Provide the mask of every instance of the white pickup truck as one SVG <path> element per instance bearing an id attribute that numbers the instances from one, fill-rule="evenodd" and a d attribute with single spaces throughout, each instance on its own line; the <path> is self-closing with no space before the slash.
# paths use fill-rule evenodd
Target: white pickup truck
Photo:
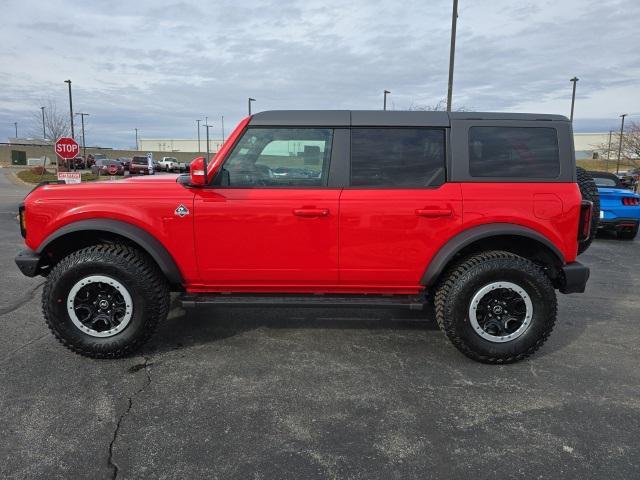
<path id="1" fill-rule="evenodd" d="M 178 171 L 179 169 L 179 164 L 178 160 L 174 157 L 163 157 L 161 161 L 158 162 L 160 166 L 160 169 L 164 171 Z"/>

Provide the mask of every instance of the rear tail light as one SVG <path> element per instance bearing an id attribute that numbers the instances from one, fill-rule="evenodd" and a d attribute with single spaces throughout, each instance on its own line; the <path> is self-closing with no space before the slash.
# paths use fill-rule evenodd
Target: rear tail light
<path id="1" fill-rule="evenodd" d="M 640 204 L 640 199 L 636 197 L 623 197 L 622 200 L 622 204 L 626 206 L 639 206 Z"/>
<path id="2" fill-rule="evenodd" d="M 581 203 L 579 224 L 578 235 L 578 240 L 581 241 L 587 240 L 589 238 L 591 231 L 592 220 L 593 210 L 593 202 L 584 200 Z"/>
<path id="3" fill-rule="evenodd" d="M 19 218 L 21 235 L 25 238 L 26 238 L 26 223 L 25 212 L 25 208 L 24 204 L 20 204 L 19 207 Z"/>

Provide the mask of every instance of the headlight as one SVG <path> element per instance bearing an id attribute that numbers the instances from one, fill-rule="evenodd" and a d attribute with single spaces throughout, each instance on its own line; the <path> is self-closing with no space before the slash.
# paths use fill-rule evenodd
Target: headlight
<path id="1" fill-rule="evenodd" d="M 19 219 L 21 235 L 25 238 L 26 238 L 26 223 L 25 212 L 25 208 L 24 204 L 20 204 L 19 207 Z"/>

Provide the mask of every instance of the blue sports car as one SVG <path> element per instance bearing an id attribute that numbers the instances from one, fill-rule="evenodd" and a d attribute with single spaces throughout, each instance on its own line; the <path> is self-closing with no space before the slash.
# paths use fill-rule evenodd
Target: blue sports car
<path id="1" fill-rule="evenodd" d="M 592 171 L 590 173 L 594 180 L 598 189 L 600 200 L 600 217 L 599 230 L 604 230 L 615 232 L 620 239 L 631 240 L 635 238 L 638 232 L 640 223 L 640 195 L 626 188 L 617 176 L 611 173 Z"/>

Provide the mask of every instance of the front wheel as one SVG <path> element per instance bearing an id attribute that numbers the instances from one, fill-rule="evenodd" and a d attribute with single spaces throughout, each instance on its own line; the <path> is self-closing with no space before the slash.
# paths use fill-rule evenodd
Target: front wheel
<path id="1" fill-rule="evenodd" d="M 166 281 L 156 265 L 142 252 L 126 245 L 110 244 L 101 244 L 79 250 L 62 259 L 53 269 L 47 279 L 43 293 L 42 306 L 47 325 L 62 344 L 76 353 L 93 358 L 119 358 L 130 354 L 139 348 L 151 337 L 159 322 L 166 317 L 169 306 L 169 293 Z"/>
<path id="2" fill-rule="evenodd" d="M 450 269 L 437 289 L 435 297 L 436 319 L 440 327 L 456 348 L 471 359 L 485 363 L 512 363 L 523 359 L 537 351 L 550 335 L 556 320 L 557 308 L 555 291 L 551 282 L 539 266 L 524 258 L 508 252 L 498 251 L 489 251 L 467 258 Z"/>

